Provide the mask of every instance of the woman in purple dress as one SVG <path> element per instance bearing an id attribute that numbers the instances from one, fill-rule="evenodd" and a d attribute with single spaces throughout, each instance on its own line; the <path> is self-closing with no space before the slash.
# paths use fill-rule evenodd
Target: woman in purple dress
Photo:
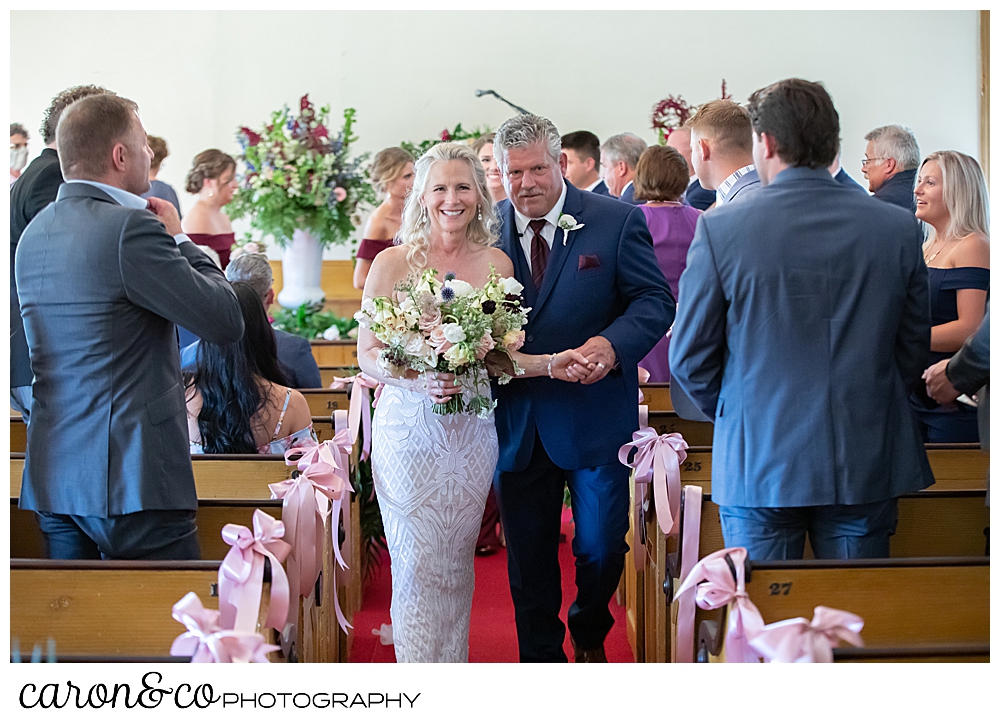
<path id="1" fill-rule="evenodd" d="M 700 211 L 679 201 L 689 183 L 689 170 L 685 159 L 676 149 L 666 146 L 651 146 L 644 151 L 636 167 L 634 185 L 636 198 L 646 199 L 646 203 L 640 206 L 652 236 L 658 264 L 679 304 L 684 302 L 678 296 L 678 281 L 685 268 L 688 249 L 692 241 Z M 665 337 L 638 364 L 650 373 L 649 381 L 655 383 L 669 382 L 668 351 L 669 338 Z"/>

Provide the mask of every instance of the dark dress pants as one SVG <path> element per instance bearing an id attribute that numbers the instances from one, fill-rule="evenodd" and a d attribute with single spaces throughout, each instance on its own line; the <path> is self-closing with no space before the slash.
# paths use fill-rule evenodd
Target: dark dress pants
<path id="1" fill-rule="evenodd" d="M 890 556 L 889 539 L 895 532 L 897 520 L 897 499 L 857 505 L 827 505 L 806 507 L 760 508 L 720 506 L 719 511 L 726 547 L 745 547 L 751 560 L 789 560 L 802 559 L 806 533 L 816 559 L 860 559 L 885 558 Z"/>
<path id="2" fill-rule="evenodd" d="M 146 510 L 125 515 L 103 518 L 40 512 L 36 513 L 39 525 L 44 537 L 47 557 L 51 559 L 179 560 L 199 560 L 201 556 L 194 510 Z"/>
<path id="3" fill-rule="evenodd" d="M 576 559 L 577 596 L 568 613 L 568 624 L 572 638 L 581 649 L 592 649 L 601 646 L 614 621 L 608 607 L 624 569 L 629 500 L 629 469 L 618 463 L 580 470 L 563 470 L 553 463 L 536 435 L 532 457 L 527 469 L 519 472 L 500 472 L 495 480 L 507 547 L 509 580 L 514 607 L 521 662 L 567 662 L 563 647 L 565 627 L 559 617 L 562 600 L 561 574 L 558 553 L 564 484 L 569 486 L 575 526 L 573 552 Z"/>

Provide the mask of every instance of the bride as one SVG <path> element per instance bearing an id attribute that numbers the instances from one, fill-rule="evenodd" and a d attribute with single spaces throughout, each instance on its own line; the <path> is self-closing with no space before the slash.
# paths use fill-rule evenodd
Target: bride
<path id="1" fill-rule="evenodd" d="M 357 355 L 363 371 L 385 383 L 373 420 L 372 470 L 391 558 L 392 578 L 391 618 L 397 662 L 467 662 L 469 623 L 474 583 L 474 549 L 498 454 L 497 437 L 492 412 L 485 419 L 470 414 L 438 415 L 431 406 L 465 393 L 452 373 L 408 371 L 403 378 L 391 376 L 376 362 L 382 345 L 369 330 L 360 329 Z M 395 284 L 428 268 L 436 269 L 441 281 L 448 272 L 480 289 L 487 282 L 492 267 L 503 277 L 514 277 L 512 261 L 497 247 L 497 222 L 482 165 L 469 147 L 455 143 L 441 143 L 428 150 L 415 164 L 415 185 L 405 204 L 398 246 L 388 248 L 375 258 L 364 288 L 364 297 L 395 296 Z M 512 354 L 526 376 L 547 375 L 571 382 L 565 371 L 572 362 L 588 363 L 579 353 L 569 350 L 553 355 Z"/>

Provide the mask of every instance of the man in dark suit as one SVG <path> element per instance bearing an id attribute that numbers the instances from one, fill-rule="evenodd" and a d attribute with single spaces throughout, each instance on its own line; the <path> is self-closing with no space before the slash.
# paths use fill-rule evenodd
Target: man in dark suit
<path id="1" fill-rule="evenodd" d="M 705 211 L 716 202 L 716 195 L 715 191 L 703 188 L 694 170 L 692 159 L 691 134 L 690 128 L 682 127 L 673 130 L 666 139 L 665 145 L 675 148 L 684 157 L 688 167 L 689 177 L 689 182 L 682 199 L 683 204 Z"/>
<path id="2" fill-rule="evenodd" d="M 63 112 L 56 131 L 63 177 L 56 201 L 37 214 L 22 234 L 15 258 L 15 270 L 34 380 L 32 413 L 20 499 L 21 509 L 36 510 L 51 558 L 195 559 L 200 556 L 194 519 L 197 501 L 188 447 L 185 400 L 175 339 L 177 322 L 220 344 L 234 342 L 243 336 L 243 318 L 236 297 L 221 271 L 181 231 L 177 212 L 166 200 L 138 198 L 147 188 L 151 154 L 134 102 L 107 93 L 80 99 Z"/>
<path id="3" fill-rule="evenodd" d="M 634 205 L 640 204 L 644 201 L 635 198 L 633 183 L 636 167 L 641 156 L 648 144 L 633 133 L 623 133 L 609 138 L 602 144 L 600 154 L 600 163 L 603 178 L 612 196 L 621 201 Z"/>
<path id="4" fill-rule="evenodd" d="M 56 128 L 62 112 L 76 100 L 93 95 L 109 93 L 106 89 L 92 85 L 70 87 L 55 97 L 47 110 L 40 130 L 46 146 L 23 172 L 10 191 L 11 245 L 10 280 L 10 342 L 11 406 L 20 411 L 27 423 L 30 417 L 32 373 L 20 310 L 14 268 L 14 261 L 18 243 L 24 230 L 37 213 L 55 200 L 63 178 L 60 170 L 56 139 Z"/>
<path id="5" fill-rule="evenodd" d="M 702 187 L 716 193 L 715 207 L 720 207 L 726 204 L 749 198 L 760 189 L 760 180 L 753 164 L 751 123 L 746 109 L 731 100 L 717 99 L 701 105 L 685 125 L 690 131 L 692 164 Z"/>
<path id="6" fill-rule="evenodd" d="M 754 560 L 801 558 L 807 531 L 816 558 L 887 557 L 896 519 L 896 498 L 933 484 L 918 425 L 907 398 L 907 387 L 919 380 L 931 345 L 927 270 L 921 256 L 921 232 L 913 215 L 890 205 L 875 203 L 833 180 L 828 170 L 838 149 L 839 119 L 829 96 L 820 84 L 791 78 L 758 91 L 750 97 L 754 162 L 764 185 L 751 202 L 718 208 L 700 218 L 680 283 L 680 305 L 670 348 L 671 398 L 680 416 L 714 422 L 712 496 L 719 506 L 726 546 L 745 546 Z"/>
<path id="7" fill-rule="evenodd" d="M 568 385 L 545 378 L 517 379 L 497 388 L 496 422 L 500 448 L 496 484 L 507 545 L 509 574 L 521 661 L 564 662 L 565 627 L 560 620 L 561 590 L 558 550 L 564 484 L 568 484 L 574 512 L 577 597 L 569 611 L 568 623 L 578 663 L 604 661 L 603 640 L 614 622 L 607 606 L 623 571 L 628 523 L 628 469 L 617 461 L 617 452 L 637 428 L 638 362 L 671 326 L 675 302 L 655 259 L 650 235 L 641 210 L 595 194 L 582 192 L 563 180 L 564 163 L 558 132 L 549 120 L 526 114 L 509 119 L 496 132 L 494 152 L 509 199 L 499 204 L 502 249 L 511 257 L 529 312 L 524 352 L 543 355 L 574 347 L 590 364 L 569 367 L 582 384 Z"/>
<path id="8" fill-rule="evenodd" d="M 868 181 L 870 190 L 876 199 L 899 206 L 915 214 L 916 202 L 913 192 L 917 170 L 920 164 L 920 150 L 914 135 L 910 130 L 899 125 L 888 125 L 874 129 L 864 137 L 868 141 L 862 165 L 862 172 Z"/>
<path id="9" fill-rule="evenodd" d="M 320 371 L 311 350 L 310 341 L 300 336 L 275 329 L 274 333 L 279 364 L 290 385 L 297 389 L 308 389 L 322 387 Z M 266 311 L 274 303 L 273 274 L 266 255 L 245 253 L 232 258 L 225 271 L 225 276 L 231 283 L 239 281 L 249 284 L 259 295 Z M 182 371 L 193 371 L 196 365 L 200 339 L 181 349 L 181 363 Z"/>
<path id="10" fill-rule="evenodd" d="M 562 152 L 566 157 L 566 179 L 578 189 L 603 195 L 610 196 L 608 188 L 600 174 L 600 143 L 598 137 L 590 131 L 577 131 L 562 135 Z"/>

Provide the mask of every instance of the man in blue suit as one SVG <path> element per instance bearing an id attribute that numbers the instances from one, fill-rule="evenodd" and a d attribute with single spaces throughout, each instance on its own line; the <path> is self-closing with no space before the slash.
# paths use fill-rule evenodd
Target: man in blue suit
<path id="1" fill-rule="evenodd" d="M 714 422 L 712 496 L 719 505 L 726 546 L 745 546 L 754 560 L 801 558 L 807 531 L 816 558 L 887 557 L 896 519 L 896 498 L 934 483 L 916 421 L 907 399 L 907 386 L 919 381 L 929 352 L 930 330 L 927 272 L 921 254 L 921 233 L 912 214 L 888 204 L 877 203 L 835 182 L 828 170 L 838 148 L 839 120 L 830 97 L 820 84 L 790 78 L 758 91 L 750 99 L 755 165 L 765 185 L 750 202 L 720 208 L 700 217 L 680 286 L 681 303 L 670 348 L 671 396 L 679 415 Z"/>
<path id="2" fill-rule="evenodd" d="M 633 180 L 638 161 L 648 144 L 633 133 L 623 133 L 609 138 L 602 144 L 600 152 L 600 164 L 603 178 L 612 196 L 621 201 L 634 205 L 639 205 L 644 201 L 635 198 Z"/>
<path id="3" fill-rule="evenodd" d="M 321 377 L 317 363 L 312 353 L 309 341 L 303 337 L 278 330 L 274 330 L 278 359 L 282 371 L 292 387 L 298 389 L 318 388 L 322 386 Z M 273 276 L 267 257 L 262 254 L 252 254 L 246 253 L 233 258 L 227 266 L 225 274 L 230 283 L 239 281 L 249 284 L 259 295 L 266 310 L 274 301 Z M 200 342 L 196 340 L 182 349 L 180 355 L 182 371 L 194 371 L 197 361 L 197 353 Z"/>
<path id="4" fill-rule="evenodd" d="M 696 113 L 685 124 L 690 129 L 691 157 L 693 167 L 703 188 L 714 191 L 716 197 L 715 206 L 720 207 L 726 204 L 747 199 L 760 190 L 760 180 L 754 167 L 752 153 L 752 133 L 750 119 L 746 109 L 731 100 L 712 100 L 699 107 Z"/>
<path id="5" fill-rule="evenodd" d="M 493 149 L 509 199 L 499 204 L 502 249 L 511 257 L 529 312 L 524 352 L 541 355 L 575 347 L 590 363 L 570 368 L 582 383 L 570 385 L 544 378 L 517 379 L 496 388 L 498 406 L 495 414 L 500 450 L 496 483 L 507 544 L 509 576 L 522 662 L 565 662 L 558 549 L 564 484 L 568 484 L 574 513 L 577 598 L 569 610 L 568 622 L 577 662 L 605 662 L 603 642 L 614 621 L 607 607 L 623 572 L 629 506 L 628 469 L 617 461 L 618 450 L 638 427 L 638 362 L 666 332 L 674 317 L 674 300 L 654 256 L 652 241 L 641 210 L 595 194 L 583 192 L 563 181 L 564 163 L 557 129 L 547 119 L 525 114 L 507 120 L 497 131 Z"/>
<path id="6" fill-rule="evenodd" d="M 567 166 L 565 178 L 578 189 L 595 193 L 606 196 L 610 196 L 610 191 L 600 175 L 600 143 L 598 137 L 591 132 L 583 130 L 569 133 L 562 136 L 562 152 L 566 157 Z"/>

